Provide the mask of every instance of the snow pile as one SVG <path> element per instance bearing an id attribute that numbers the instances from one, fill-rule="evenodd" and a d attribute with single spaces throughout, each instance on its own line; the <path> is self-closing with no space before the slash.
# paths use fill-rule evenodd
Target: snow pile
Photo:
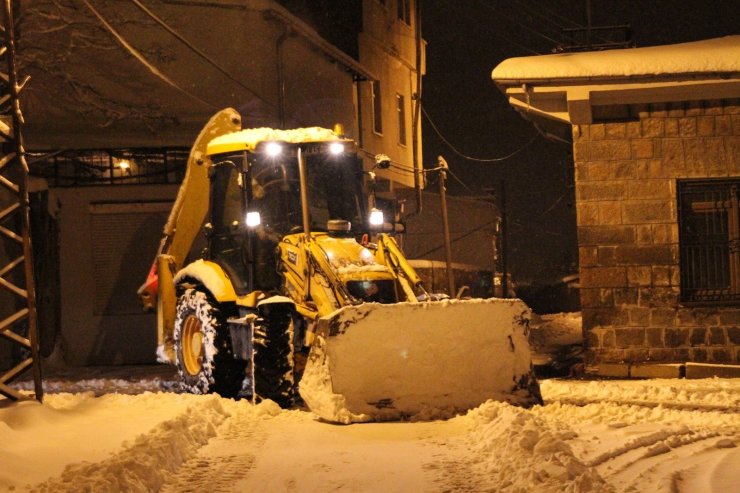
<path id="1" fill-rule="evenodd" d="M 0 492 L 36 483 L 34 491 L 85 491 L 106 492 L 129 491 L 156 491 L 175 470 L 217 433 L 217 427 L 234 414 L 247 413 L 254 419 L 278 414 L 281 410 L 270 401 L 255 407 L 214 396 L 201 396 L 147 393 L 136 396 L 113 394 L 95 398 L 92 393 L 47 395 L 43 406 L 35 402 L 24 402 L 0 411 L 0 461 L 3 465 L 0 475 Z"/>
<path id="2" fill-rule="evenodd" d="M 541 386 L 550 399 L 577 404 L 604 402 L 618 402 L 644 405 L 685 408 L 708 409 L 716 408 L 721 409 L 731 408 L 740 414 L 740 379 L 715 379 L 704 380 L 657 379 L 647 380 L 636 380 L 621 382 L 619 386 L 605 385 L 603 381 L 584 382 L 580 381 L 543 381 Z"/>
<path id="3" fill-rule="evenodd" d="M 666 74 L 687 74 L 706 73 L 710 74 L 726 72 L 733 73 L 740 71 L 740 35 L 736 35 L 701 41 L 660 46 L 577 53 L 570 53 L 511 58 L 503 61 L 492 71 L 492 78 L 497 81 L 510 80 L 543 79 L 634 76 Z"/>
<path id="4" fill-rule="evenodd" d="M 531 356 L 527 339 L 529 309 L 519 299 L 490 299 L 486 300 L 448 300 L 425 303 L 400 303 L 389 305 L 370 303 L 355 307 L 345 307 L 322 319 L 319 329 L 319 344 L 313 346 L 299 392 L 311 410 L 326 420 L 344 423 L 360 421 L 398 419 L 417 415 L 447 417 L 475 407 L 489 399 L 511 402 L 520 405 L 530 405 L 539 402 L 539 391 L 531 373 Z"/>
<path id="5" fill-rule="evenodd" d="M 281 410 L 271 400 L 255 405 L 211 395 L 201 396 L 157 392 L 137 395 L 48 394 L 44 403 L 0 401 L 0 491 L 161 491 L 165 493 L 188 491 L 387 491 L 458 491 L 610 493 L 615 491 L 669 493 L 723 493 L 735 490 L 740 479 L 740 381 L 728 379 L 579 382 L 548 380 L 541 385 L 546 404 L 526 410 L 490 400 L 464 415 L 444 421 L 424 422 L 368 423 L 352 426 L 330 426 L 306 412 Z M 697 402 L 705 402 L 710 408 L 697 408 Z M 101 380 L 95 388 L 111 387 Z"/>
<path id="6" fill-rule="evenodd" d="M 567 441 L 576 435 L 573 431 L 565 427 L 553 427 L 534 413 L 498 402 L 487 402 L 464 417 L 471 429 L 470 443 L 478 461 L 482 464 L 492 483 L 498 485 L 497 490 L 515 492 L 534 491 L 546 493 L 577 492 L 581 493 L 592 492 L 606 493 L 614 490 L 593 470 L 576 457 Z"/>

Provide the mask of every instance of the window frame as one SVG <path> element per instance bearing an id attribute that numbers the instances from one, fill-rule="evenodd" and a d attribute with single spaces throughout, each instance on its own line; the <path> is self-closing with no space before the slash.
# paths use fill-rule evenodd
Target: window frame
<path id="1" fill-rule="evenodd" d="M 397 0 L 397 16 L 400 21 L 409 26 L 411 25 L 411 0 Z"/>
<path id="2" fill-rule="evenodd" d="M 396 107 L 398 123 L 398 128 L 399 132 L 398 137 L 398 144 L 405 147 L 407 146 L 407 129 L 406 106 L 404 94 L 396 93 Z"/>
<path id="3" fill-rule="evenodd" d="M 680 303 L 688 305 L 740 305 L 740 177 L 677 180 L 676 188 L 677 194 Z"/>
<path id="4" fill-rule="evenodd" d="M 382 101 L 382 93 L 380 85 L 380 81 L 371 81 L 370 88 L 371 86 L 371 95 L 373 126 L 374 133 L 378 135 L 383 135 Z"/>

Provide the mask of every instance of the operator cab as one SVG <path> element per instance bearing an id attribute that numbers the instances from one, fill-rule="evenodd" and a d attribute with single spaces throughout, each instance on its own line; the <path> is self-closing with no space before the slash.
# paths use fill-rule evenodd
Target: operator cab
<path id="1" fill-rule="evenodd" d="M 367 231 L 364 197 L 362 191 L 362 164 L 356 155 L 353 141 L 335 138 L 312 142 L 293 142 L 282 140 L 241 141 L 237 138 L 243 131 L 231 135 L 226 145 L 215 138 L 208 150 L 213 164 L 210 170 L 210 221 L 206 226 L 208 245 L 206 257 L 222 266 L 232 280 L 238 294 L 243 295 L 256 289 L 268 291 L 277 289 L 280 284 L 276 258 L 276 247 L 282 238 L 291 234 L 321 231 L 336 235 L 359 237 Z M 301 191 L 301 167 L 305 174 L 305 190 Z M 306 204 L 301 200 L 304 192 Z"/>

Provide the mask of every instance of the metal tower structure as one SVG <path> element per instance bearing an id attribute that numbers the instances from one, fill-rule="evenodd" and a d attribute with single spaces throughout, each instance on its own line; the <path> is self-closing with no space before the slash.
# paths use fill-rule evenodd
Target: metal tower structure
<path id="1" fill-rule="evenodd" d="M 43 397 L 39 351 L 30 227 L 28 185 L 28 166 L 25 160 L 21 131 L 23 119 L 19 104 L 19 95 L 26 81 L 18 84 L 15 60 L 15 36 L 12 0 L 2 0 L 3 5 L 2 42 L 0 46 L 0 290 L 5 291 L 4 303 L 0 307 L 0 335 L 12 342 L 18 350 L 20 362 L 0 376 L 0 394 L 11 400 L 24 400 L 30 398 L 9 385 L 16 377 L 29 370 L 33 370 L 35 399 L 41 401 Z M 13 300 L 6 303 L 5 299 Z"/>

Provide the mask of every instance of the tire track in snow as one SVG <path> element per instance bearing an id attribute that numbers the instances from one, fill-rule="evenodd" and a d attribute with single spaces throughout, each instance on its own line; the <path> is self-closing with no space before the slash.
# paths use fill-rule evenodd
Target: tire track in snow
<path id="1" fill-rule="evenodd" d="M 730 406 L 711 406 L 718 409 L 707 409 L 697 414 L 695 405 L 655 406 L 632 402 L 602 402 L 582 406 L 559 403 L 550 409 L 557 411 L 548 418 L 557 420 L 560 406 L 573 419 L 579 415 L 585 417 L 583 426 L 573 425 L 576 434 L 569 442 L 587 466 L 593 469 L 619 492 L 634 493 L 645 491 L 645 485 L 651 485 L 651 491 L 658 493 L 675 493 L 701 491 L 725 491 L 706 486 L 715 480 L 706 470 L 721 462 L 734 452 L 729 449 L 740 443 L 740 421 Z M 701 486 L 697 488 L 697 477 L 704 473 Z M 575 406 L 580 409 L 578 413 L 566 409 Z M 655 422 L 663 424 L 656 431 Z M 595 423 L 587 418 L 598 417 Z"/>
<path id="2" fill-rule="evenodd" d="M 232 491 L 235 483 L 249 473 L 254 466 L 256 455 L 268 436 L 262 425 L 263 421 L 255 418 L 255 414 L 251 408 L 244 407 L 238 410 L 219 426 L 214 437 L 191 458 L 180 466 L 161 489 L 161 493 L 195 493 L 206 491 L 213 493 Z"/>
<path id="3" fill-rule="evenodd" d="M 423 469 L 430 477 L 437 491 L 449 493 L 458 492 L 474 492 L 494 491 L 485 480 L 487 476 L 483 466 L 470 457 L 469 446 L 463 438 L 452 438 L 445 440 L 429 440 L 430 445 L 437 447 L 442 451 L 432 454 L 432 460 L 422 465 Z"/>
<path id="4" fill-rule="evenodd" d="M 655 493 L 679 493 L 683 491 L 719 491 L 705 487 L 686 487 L 683 480 L 695 477 L 712 470 L 713 466 L 728 457 L 727 441 L 714 436 L 694 441 L 689 441 L 676 446 L 669 446 L 663 442 L 639 451 L 643 453 L 616 470 L 610 472 L 602 470 L 603 476 L 620 491 L 634 493 L 644 491 L 644 484 L 651 484 L 656 486 Z M 706 475 L 704 486 L 708 486 L 712 480 L 711 472 Z"/>
<path id="5" fill-rule="evenodd" d="M 560 397 L 556 399 L 549 399 L 546 403 L 550 404 L 554 402 L 582 407 L 597 403 L 602 404 L 612 404 L 626 406 L 640 406 L 650 408 L 661 408 L 691 411 L 719 412 L 726 414 L 734 414 L 740 412 L 740 408 L 736 406 L 706 404 L 698 403 L 672 402 L 637 400 L 610 400 Z"/>
<path id="6" fill-rule="evenodd" d="M 171 472 L 175 470 L 209 440 L 216 433 L 216 429 L 227 417 L 229 413 L 223 406 L 221 400 L 214 396 L 202 396 L 177 416 L 161 422 L 148 432 L 138 436 L 132 444 L 124 443 L 123 450 L 104 460 L 96 463 L 84 462 L 67 466 L 60 476 L 34 486 L 31 491 L 38 492 L 83 492 L 158 491 Z"/>

